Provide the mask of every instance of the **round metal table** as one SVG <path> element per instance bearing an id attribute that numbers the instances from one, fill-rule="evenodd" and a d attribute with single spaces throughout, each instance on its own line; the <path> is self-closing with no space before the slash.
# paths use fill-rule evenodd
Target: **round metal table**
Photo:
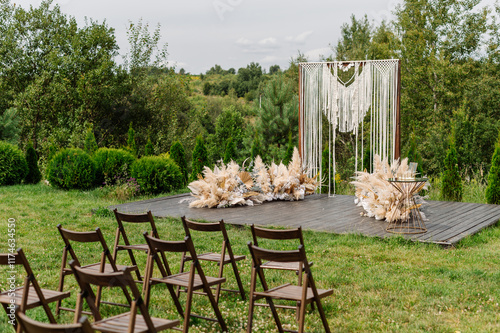
<path id="1" fill-rule="evenodd" d="M 419 209 L 420 205 L 417 205 L 413 196 L 421 191 L 428 179 L 426 178 L 389 178 L 388 182 L 398 190 L 402 195 L 397 208 L 404 213 L 402 219 L 396 220 L 389 223 L 386 229 L 387 232 L 402 234 L 415 234 L 424 233 L 428 230 L 425 225 Z"/>

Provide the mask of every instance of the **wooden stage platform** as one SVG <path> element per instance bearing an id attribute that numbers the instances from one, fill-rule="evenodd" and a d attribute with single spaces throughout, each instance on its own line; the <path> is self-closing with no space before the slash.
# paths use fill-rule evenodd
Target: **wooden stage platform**
<path id="1" fill-rule="evenodd" d="M 387 222 L 361 216 L 363 209 L 354 204 L 354 196 L 338 195 L 330 199 L 327 195 L 318 194 L 307 196 L 303 201 L 279 201 L 269 202 L 253 207 L 243 206 L 220 209 L 196 208 L 189 208 L 189 203 L 181 200 L 190 198 L 189 194 L 172 196 L 123 204 L 115 206 L 119 211 L 128 212 L 143 212 L 151 210 L 155 217 L 180 217 L 184 215 L 189 218 L 210 221 L 224 219 L 225 223 L 270 226 L 297 227 L 340 234 L 355 233 L 371 236 L 388 237 L 396 235 L 385 231 Z M 500 205 L 494 205 L 467 203 L 432 201 L 428 201 L 421 208 L 428 219 L 425 223 L 428 229 L 425 234 L 407 235 L 403 236 L 416 241 L 431 242 L 446 245 L 453 245 L 462 239 L 496 223 L 500 218 Z"/>

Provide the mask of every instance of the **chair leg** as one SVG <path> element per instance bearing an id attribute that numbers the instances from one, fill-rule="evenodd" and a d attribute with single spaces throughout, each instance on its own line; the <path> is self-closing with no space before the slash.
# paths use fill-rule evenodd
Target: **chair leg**
<path id="1" fill-rule="evenodd" d="M 305 301 L 303 302 L 301 302 L 300 307 L 299 321 L 298 325 L 299 325 L 298 333 L 302 333 L 304 332 L 304 328 L 305 312 L 307 305 Z"/>
<path id="2" fill-rule="evenodd" d="M 250 297 L 249 312 L 247 326 L 247 333 L 251 333 L 252 331 L 253 320 L 254 302 L 253 292 L 252 291 Z"/>
<path id="3" fill-rule="evenodd" d="M 217 303 L 211 291 L 210 287 L 206 286 L 204 286 L 204 289 L 207 295 L 208 296 L 219 323 L 223 331 L 227 331 L 227 327 L 221 313 Z"/>
<path id="4" fill-rule="evenodd" d="M 241 280 L 237 266 L 235 261 L 231 261 L 232 266 L 233 268 L 234 274 L 236 278 L 237 282 L 241 297 L 244 302 L 245 298 L 246 300 L 245 293 Z"/>
<path id="5" fill-rule="evenodd" d="M 318 311 L 320 315 L 325 331 L 325 333 L 330 333 L 330 330 L 328 322 L 325 315 L 323 307 L 321 303 L 320 299 L 317 299 L 315 300 L 317 305 Z"/>
<path id="6" fill-rule="evenodd" d="M 183 329 L 183 333 L 187 333 L 189 329 L 190 317 L 192 301 L 193 292 L 192 287 L 189 287 L 187 293 L 186 307 L 184 315 L 184 322 Z"/>

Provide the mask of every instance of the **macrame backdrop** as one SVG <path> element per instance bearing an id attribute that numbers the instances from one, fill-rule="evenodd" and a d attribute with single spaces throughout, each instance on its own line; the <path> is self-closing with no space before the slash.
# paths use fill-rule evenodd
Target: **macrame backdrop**
<path id="1" fill-rule="evenodd" d="M 305 169 L 309 170 L 309 176 L 324 175 L 322 168 L 323 115 L 328 119 L 329 170 L 326 177 L 335 177 L 336 172 L 335 153 L 335 141 L 337 132 L 352 133 L 355 137 L 355 171 L 364 171 L 363 158 L 365 149 L 369 149 L 371 162 L 375 154 L 390 161 L 399 158 L 399 106 L 400 62 L 396 59 L 389 60 L 372 60 L 343 62 L 299 63 L 299 87 L 300 109 L 299 123 L 300 133 L 300 150 Z M 369 112 L 370 120 L 370 139 L 363 139 L 363 121 Z M 335 192 L 335 187 L 331 189 L 330 184 L 335 182 L 328 179 L 329 195 Z"/>

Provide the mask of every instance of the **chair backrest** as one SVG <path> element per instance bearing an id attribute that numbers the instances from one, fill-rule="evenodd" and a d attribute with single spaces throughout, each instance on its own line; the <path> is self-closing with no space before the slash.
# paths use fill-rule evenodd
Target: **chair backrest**
<path id="1" fill-rule="evenodd" d="M 78 266 L 77 261 L 71 260 L 70 266 L 81 289 L 75 314 L 78 318 L 81 314 L 81 310 L 83 298 L 85 298 L 96 321 L 102 320 L 102 317 L 96 305 L 96 297 L 92 289 L 91 285 L 102 287 L 109 287 L 111 288 L 118 287 L 122 289 L 127 299 L 130 299 L 130 294 L 128 294 L 127 287 L 131 290 L 132 295 L 131 314 L 136 316 L 138 308 L 139 309 L 150 332 L 154 332 L 155 330 L 153 323 L 141 295 L 131 274 L 126 268 L 116 272 L 106 273 L 94 272 L 89 270 L 85 270 Z"/>
<path id="2" fill-rule="evenodd" d="M 69 252 L 72 260 L 74 260 L 78 266 L 82 266 L 71 245 L 70 241 L 74 242 L 83 243 L 100 243 L 102 249 L 101 260 L 101 264 L 100 271 L 104 273 L 104 266 L 107 258 L 110 264 L 116 272 L 117 268 L 115 262 L 112 257 L 108 247 L 100 229 L 101 228 L 96 227 L 95 231 L 81 232 L 74 231 L 63 228 L 60 223 L 57 227 L 62 238 L 65 244 L 63 255 L 63 262 Z"/>
<path id="3" fill-rule="evenodd" d="M 226 248 L 230 246 L 228 235 L 226 230 L 224 221 L 222 220 L 215 222 L 198 222 L 192 221 L 188 219 L 183 215 L 181 218 L 186 235 L 192 239 L 192 236 L 190 230 L 198 231 L 203 232 L 217 232 L 222 233 L 223 240 L 221 253 L 225 254 Z M 231 248 L 231 254 L 229 255 L 233 256 Z"/>
<path id="4" fill-rule="evenodd" d="M 143 214 L 130 214 L 118 212 L 119 211 L 115 208 L 113 211 L 115 215 L 118 225 L 118 229 L 117 234 L 120 233 L 127 245 L 128 244 L 128 240 L 123 223 L 149 223 L 151 228 L 150 234 L 157 238 L 159 238 L 157 230 L 153 216 L 150 210 Z"/>
<path id="5" fill-rule="evenodd" d="M 270 239 L 275 240 L 282 240 L 299 239 L 300 245 L 304 246 L 304 242 L 301 227 L 293 229 L 279 230 L 272 229 L 268 229 L 257 227 L 253 224 L 251 226 L 251 230 L 254 244 L 258 247 L 258 238 Z"/>
<path id="6" fill-rule="evenodd" d="M 284 251 L 277 251 L 265 249 L 259 247 L 254 245 L 250 242 L 248 242 L 248 246 L 255 266 L 256 265 L 259 266 L 262 261 L 291 262 L 301 262 L 304 264 L 304 268 L 309 268 L 304 248 L 302 245 L 299 245 L 298 250 Z"/>
<path id="7" fill-rule="evenodd" d="M 78 323 L 74 324 L 67 324 L 63 325 L 42 323 L 29 318 L 23 313 L 16 308 L 16 318 L 18 322 L 26 333 L 95 333 L 91 326 L 86 316 L 81 317 Z"/>
<path id="8" fill-rule="evenodd" d="M 156 262 L 161 274 L 164 277 L 172 275 L 168 262 L 166 259 L 162 262 L 158 256 L 158 253 L 163 253 L 167 252 L 172 253 L 189 253 L 193 259 L 194 263 L 198 264 L 197 255 L 195 251 L 194 246 L 190 237 L 186 236 L 183 241 L 167 241 L 152 237 L 145 231 L 143 234 L 148 245 L 149 249 L 149 253 L 148 260 L 153 260 Z M 149 267 L 151 271 L 153 263 L 151 262 Z"/>

